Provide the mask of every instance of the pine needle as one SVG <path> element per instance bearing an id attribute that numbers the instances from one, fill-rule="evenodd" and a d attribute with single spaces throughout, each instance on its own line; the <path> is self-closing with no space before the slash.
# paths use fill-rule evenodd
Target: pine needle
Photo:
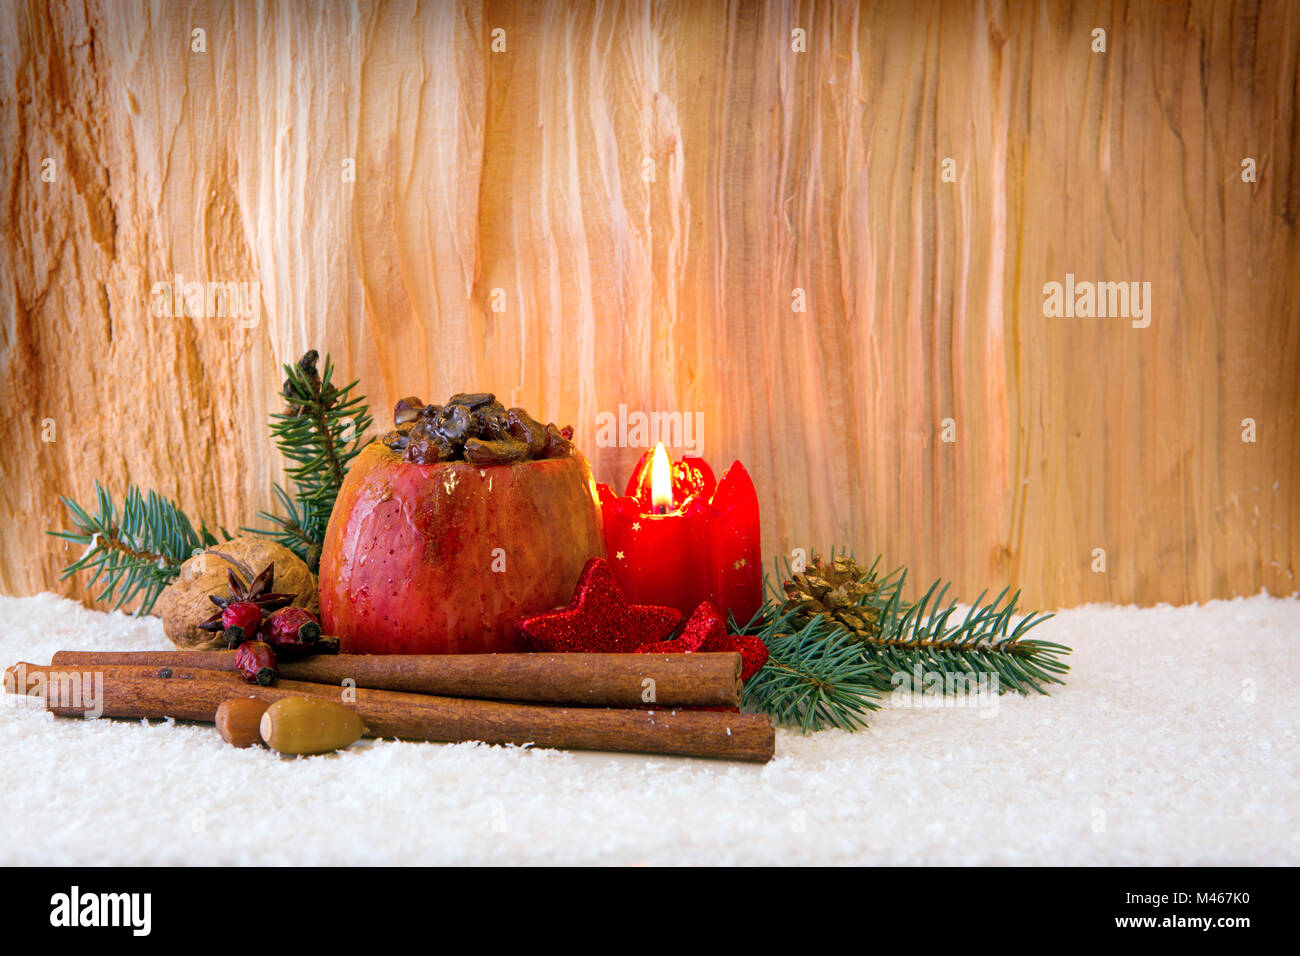
<path id="1" fill-rule="evenodd" d="M 780 723 L 809 732 L 829 726 L 852 730 L 865 726 L 868 712 L 878 709 L 881 696 L 921 673 L 929 685 L 955 689 L 970 686 L 970 680 L 982 677 L 996 683 L 997 691 L 1047 694 L 1049 685 L 1062 685 L 1070 667 L 1061 659 L 1072 651 L 1062 644 L 1025 638 L 1029 631 L 1053 615 L 1029 613 L 1016 618 L 1019 591 L 1007 598 L 1007 589 L 987 603 L 983 592 L 962 617 L 954 600 L 945 602 L 950 585 L 935 580 L 917 602 L 908 605 L 902 597 L 907 571 L 901 568 L 879 577 L 880 558 L 859 579 L 874 585 L 858 604 L 879 610 L 880 633 L 870 636 L 855 633 L 821 614 L 807 621 L 797 620 L 797 608 L 787 604 L 784 591 L 765 578 L 766 602 L 750 625 L 736 629 L 759 636 L 769 646 L 770 662 L 745 685 L 745 703 Z M 777 564 L 777 578 L 790 581 L 794 571 L 788 560 Z"/>
<path id="2" fill-rule="evenodd" d="M 96 480 L 94 513 L 67 496 L 59 498 L 70 516 L 73 531 L 47 531 L 52 536 L 86 547 L 80 557 L 61 570 L 60 581 L 83 571 L 94 571 L 86 585 L 90 589 L 102 581 L 103 586 L 94 599 L 101 602 L 113 600 L 115 610 L 140 595 L 136 615 L 148 614 L 164 588 L 178 575 L 183 561 L 219 541 L 203 522 L 197 530 L 176 503 L 151 490 L 146 493 L 129 484 L 120 510 L 107 490 Z"/>
<path id="3" fill-rule="evenodd" d="M 1072 651 L 1066 645 L 1024 638 L 1029 630 L 1054 616 L 1033 612 L 1022 615 L 1013 627 L 1020 591 L 1007 598 L 1008 588 L 986 603 L 983 591 L 960 620 L 956 600 L 944 601 L 950 585 L 936 579 L 917 603 L 906 607 L 901 600 L 901 586 L 881 608 L 881 633 L 864 644 L 864 656 L 880 666 L 874 676 L 881 690 L 896 686 L 901 675 L 942 674 L 945 686 L 964 686 L 947 678 L 962 675 L 996 677 L 998 693 L 1047 694 L 1049 685 L 1062 685 L 1070 667 L 1061 659 Z"/>
<path id="4" fill-rule="evenodd" d="M 332 384 L 334 365 L 327 354 L 322 373 L 316 368 L 318 353 L 312 349 L 298 363 L 283 366 L 286 376 L 283 388 L 287 411 L 271 415 L 270 430 L 276 445 L 291 465 L 286 471 L 293 484 L 292 493 L 278 484 L 271 490 L 283 513 L 259 512 L 259 516 L 274 525 L 269 529 L 245 529 L 274 539 L 297 554 L 316 572 L 330 515 L 349 465 L 367 441 L 363 435 L 373 422 L 363 396 L 353 394 L 357 380 L 339 388 Z"/>
<path id="5" fill-rule="evenodd" d="M 766 665 L 745 684 L 744 703 L 770 716 L 778 723 L 797 727 L 806 733 L 831 726 L 851 731 L 866 726 L 866 713 L 879 708 L 875 677 L 877 665 L 864 659 L 860 644 L 820 617 L 793 632 L 780 633 L 790 622 L 790 613 L 775 618 L 760 635 L 767 645 L 770 656 Z"/>

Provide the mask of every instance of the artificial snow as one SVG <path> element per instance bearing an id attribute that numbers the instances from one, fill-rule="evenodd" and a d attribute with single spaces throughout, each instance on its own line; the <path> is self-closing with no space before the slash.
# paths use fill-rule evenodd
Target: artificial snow
<path id="1" fill-rule="evenodd" d="M 1033 635 L 1072 646 L 1070 682 L 1050 697 L 1009 695 L 937 709 L 920 696 L 893 699 L 862 732 L 778 733 L 776 759 L 766 766 L 700 760 L 368 740 L 336 756 L 293 759 L 228 747 L 211 727 L 160 722 L 57 719 L 11 695 L 0 700 L 0 864 L 800 864 L 1300 864 L 1300 710 L 1293 672 L 1300 655 L 1300 600 L 1260 596 L 1189 607 L 1089 607 L 1062 611 Z M 0 597 L 0 659 L 46 663 L 58 649 L 167 649 L 159 621 L 91 611 L 49 594 L 28 598 Z"/>

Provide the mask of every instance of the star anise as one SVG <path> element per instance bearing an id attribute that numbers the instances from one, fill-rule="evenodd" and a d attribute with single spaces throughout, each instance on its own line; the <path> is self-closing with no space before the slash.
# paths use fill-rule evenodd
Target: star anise
<path id="1" fill-rule="evenodd" d="M 241 577 L 233 567 L 228 572 L 229 598 L 209 594 L 209 598 L 218 608 L 218 612 L 197 626 L 213 633 L 223 629 L 222 612 L 228 605 L 236 603 L 251 603 L 259 607 L 264 615 L 292 603 L 296 595 L 288 593 L 276 593 L 271 591 L 274 579 L 274 563 L 255 576 L 243 565 L 245 577 Z"/>

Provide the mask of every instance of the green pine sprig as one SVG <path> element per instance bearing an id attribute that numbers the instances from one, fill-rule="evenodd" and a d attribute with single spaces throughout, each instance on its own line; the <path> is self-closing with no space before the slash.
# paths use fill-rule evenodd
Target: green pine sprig
<path id="1" fill-rule="evenodd" d="M 968 678 L 984 676 L 997 678 L 998 693 L 1047 694 L 1050 685 L 1062 685 L 1070 667 L 1061 659 L 1072 650 L 1058 643 L 1028 639 L 1024 636 L 1033 628 L 1055 615 L 1030 612 L 1016 619 L 1019 590 L 1007 598 L 1010 589 L 1004 589 L 991 601 L 985 602 L 987 591 L 980 594 L 964 615 L 959 615 L 956 601 L 944 602 L 950 585 L 939 580 L 932 583 L 920 600 L 909 606 L 900 601 L 901 586 L 890 595 L 881 609 L 881 633 L 863 643 L 865 657 L 879 666 L 872 676 L 880 689 L 891 689 L 904 683 L 916 691 L 914 674 L 942 675 L 944 688 L 970 686 Z"/>
<path id="2" fill-rule="evenodd" d="M 802 628 L 791 629 L 791 613 L 777 615 L 758 633 L 767 645 L 770 657 L 764 667 L 745 683 L 744 704 L 770 716 L 778 723 L 797 727 L 806 733 L 830 726 L 850 730 L 866 727 L 866 714 L 879 708 L 880 695 L 875 674 L 878 665 L 865 659 L 860 645 L 840 629 L 819 618 Z"/>
<path id="3" fill-rule="evenodd" d="M 112 600 L 116 610 L 138 595 L 141 599 L 135 613 L 148 614 L 164 588 L 180 573 L 180 567 L 191 555 L 219 542 L 204 522 L 197 529 L 175 502 L 151 490 L 145 493 L 130 483 L 119 510 L 108 491 L 96 480 L 94 513 L 64 495 L 60 499 L 70 516 L 73 530 L 46 532 L 68 542 L 86 547 L 81 556 L 61 570 L 60 581 L 85 570 L 94 572 L 86 586 L 90 589 L 102 580 L 103 588 L 94 599 L 102 602 Z"/>
<path id="4" fill-rule="evenodd" d="M 998 692 L 1047 693 L 1049 685 L 1062 685 L 1069 668 L 1061 658 L 1072 650 L 1060 644 L 1026 638 L 1027 632 L 1053 615 L 1032 613 L 1016 618 L 1018 591 L 1007 600 L 1007 589 L 987 603 L 983 592 L 962 617 L 954 600 L 944 603 L 949 587 L 936 580 L 919 600 L 909 605 L 902 597 L 907 571 L 901 568 L 881 577 L 879 557 L 858 580 L 874 584 L 857 604 L 878 609 L 880 632 L 868 635 L 853 632 L 823 614 L 800 622 L 795 608 L 787 606 L 784 593 L 764 578 L 769 597 L 752 622 L 739 630 L 759 636 L 769 647 L 770 661 L 745 685 L 745 704 L 805 733 L 831 726 L 853 731 L 865 725 L 868 712 L 878 709 L 882 694 L 913 683 L 918 672 L 928 680 L 919 690 L 940 687 L 946 690 L 978 686 L 979 676 L 996 677 Z M 792 571 L 788 561 L 777 567 L 777 577 L 789 581 Z"/>
<path id="5" fill-rule="evenodd" d="M 363 396 L 355 394 L 356 380 L 340 388 L 333 384 L 334 365 L 327 354 L 322 372 L 317 371 L 318 352 L 311 350 L 297 363 L 284 366 L 286 377 L 283 388 L 287 411 L 273 414 L 270 430 L 277 447 L 292 464 L 286 471 L 293 484 L 292 493 L 277 483 L 272 491 L 284 514 L 258 512 L 274 526 L 269 529 L 248 529 L 275 539 L 303 558 L 314 572 L 317 568 L 328 520 L 349 465 L 365 444 L 364 433 L 373 422 Z"/>

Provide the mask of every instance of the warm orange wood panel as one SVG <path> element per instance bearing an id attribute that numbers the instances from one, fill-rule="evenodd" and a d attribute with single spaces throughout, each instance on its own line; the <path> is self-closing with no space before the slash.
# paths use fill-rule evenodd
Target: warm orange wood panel
<path id="1" fill-rule="evenodd" d="M 761 491 L 767 553 L 842 543 L 957 583 L 961 595 L 1013 583 L 1034 603 L 1195 601 L 1259 591 L 1292 593 L 1299 551 L 1300 169 L 1300 6 L 1288 2 L 1197 4 L 512 3 L 311 5 L 203 2 L 181 5 L 7 3 L 0 38 L 0 283 L 0 521 L 0 591 L 48 590 L 68 553 L 41 532 L 59 521 L 58 494 L 87 498 L 97 475 L 119 493 L 129 477 L 232 529 L 265 505 L 281 467 L 264 436 L 283 362 L 316 345 L 363 385 L 381 419 L 397 397 L 486 388 L 545 417 L 572 423 L 600 478 L 622 483 L 641 449 L 598 446 L 599 415 L 627 410 L 701 413 L 703 453 L 718 466 L 742 458 Z M 190 280 L 257 284 L 257 323 L 158 315 L 153 288 L 179 274 Z M 1149 320 L 1044 316 L 1044 283 L 1149 282 Z"/>

